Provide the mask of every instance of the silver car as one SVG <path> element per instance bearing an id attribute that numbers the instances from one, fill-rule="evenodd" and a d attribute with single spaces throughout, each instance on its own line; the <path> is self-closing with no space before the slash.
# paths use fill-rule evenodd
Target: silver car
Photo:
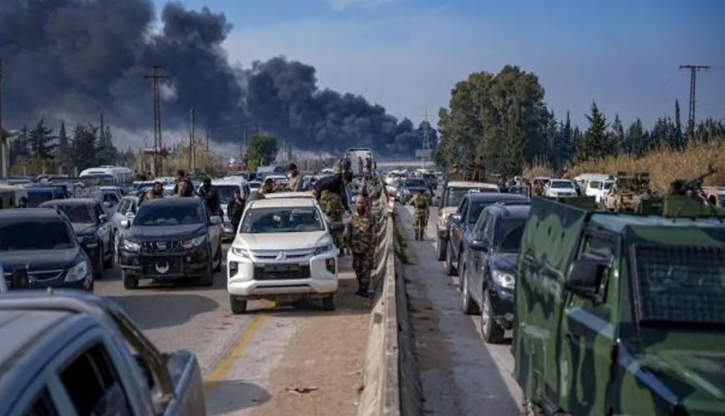
<path id="1" fill-rule="evenodd" d="M 122 236 L 126 230 L 125 228 L 121 227 L 121 221 L 133 219 L 137 210 L 139 201 L 139 197 L 135 196 L 126 196 L 119 202 L 111 218 L 111 222 L 114 229 L 114 256 L 118 256 L 118 245 Z"/>

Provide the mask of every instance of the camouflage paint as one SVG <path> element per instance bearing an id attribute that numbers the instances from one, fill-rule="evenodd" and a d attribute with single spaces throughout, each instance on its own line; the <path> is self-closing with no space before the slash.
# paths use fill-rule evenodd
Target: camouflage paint
<path id="1" fill-rule="evenodd" d="M 519 255 L 515 291 L 515 316 L 512 349 L 515 359 L 514 376 L 526 396 L 539 403 L 548 402 L 575 416 L 634 415 L 725 415 L 725 332 L 651 328 L 639 326 L 632 289 L 636 286 L 636 273 L 630 272 L 634 264 L 628 255 L 633 244 L 705 246 L 725 262 L 725 225 L 713 218 L 685 219 L 596 212 L 574 206 L 581 205 L 570 197 L 559 201 L 534 196 Z M 608 259 L 610 268 L 602 283 L 603 301 L 597 304 L 564 290 L 566 273 L 571 262 L 582 254 Z"/>

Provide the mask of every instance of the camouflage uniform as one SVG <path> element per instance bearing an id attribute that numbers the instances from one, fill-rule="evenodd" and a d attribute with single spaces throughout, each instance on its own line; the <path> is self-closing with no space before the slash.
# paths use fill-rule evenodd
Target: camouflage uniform
<path id="1" fill-rule="evenodd" d="M 343 222 L 343 217 L 345 209 L 341 198 L 339 194 L 327 190 L 323 190 L 320 197 L 320 204 L 325 214 L 334 222 Z M 338 233 L 335 237 L 336 244 L 340 250 L 340 254 L 344 256 L 344 248 L 345 248 L 343 236 Z"/>
<path id="2" fill-rule="evenodd" d="M 411 205 L 414 207 L 414 218 L 415 240 L 423 240 L 428 219 L 428 210 L 429 206 L 428 202 L 428 198 L 421 193 L 417 193 L 413 198 Z"/>
<path id="3" fill-rule="evenodd" d="M 247 198 L 247 203 L 258 199 L 265 199 L 265 197 L 263 193 L 260 191 L 259 190 L 252 192 Z"/>
<path id="4" fill-rule="evenodd" d="M 539 196 L 543 196 L 544 192 L 544 188 L 542 183 L 540 181 L 536 181 L 534 185 L 533 190 L 534 195 Z"/>
<path id="5" fill-rule="evenodd" d="M 353 256 L 353 268 L 355 271 L 359 286 L 357 294 L 366 297 L 372 273 L 374 267 L 375 243 L 375 222 L 371 212 L 367 211 L 364 215 L 356 211 L 352 217 L 346 228 L 346 239 Z"/>

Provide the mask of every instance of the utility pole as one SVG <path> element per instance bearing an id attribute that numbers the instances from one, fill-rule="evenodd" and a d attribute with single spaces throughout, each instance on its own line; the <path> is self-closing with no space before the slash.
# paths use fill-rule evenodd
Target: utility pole
<path id="1" fill-rule="evenodd" d="M 697 73 L 702 69 L 709 69 L 711 66 L 699 65 L 680 65 L 679 70 L 686 69 L 690 70 L 690 92 L 689 103 L 688 126 L 688 139 L 690 140 L 694 139 L 695 119 L 696 97 L 696 85 Z"/>
<path id="2" fill-rule="evenodd" d="M 424 118 L 425 122 L 423 134 L 423 168 L 425 169 L 428 164 L 430 156 L 429 151 L 430 153 L 430 148 L 429 125 L 429 119 L 427 109 L 425 109 Z"/>
<path id="3" fill-rule="evenodd" d="M 189 165 L 190 172 L 194 172 L 196 169 L 196 151 L 195 128 L 195 110 L 190 108 L 190 130 L 189 147 L 189 151 L 190 157 L 189 155 L 190 167 Z"/>
<path id="4" fill-rule="evenodd" d="M 161 73 L 164 68 L 160 66 L 152 66 L 152 75 L 145 76 L 146 79 L 152 79 L 152 85 L 153 112 L 154 116 L 154 150 L 153 154 L 154 158 L 153 167 L 153 173 L 155 177 L 159 177 L 162 163 L 161 156 L 163 147 L 161 125 L 160 89 L 160 80 L 169 78 Z"/>

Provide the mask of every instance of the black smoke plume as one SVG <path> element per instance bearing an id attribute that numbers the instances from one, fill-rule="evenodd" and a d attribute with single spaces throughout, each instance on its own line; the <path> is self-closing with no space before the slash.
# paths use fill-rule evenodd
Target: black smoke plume
<path id="1" fill-rule="evenodd" d="M 271 132 L 299 149 L 313 151 L 339 151 L 351 146 L 370 146 L 380 154 L 409 155 L 422 144 L 422 133 L 408 119 L 398 121 L 380 106 L 372 105 L 360 96 L 319 89 L 314 66 L 278 57 L 245 69 L 232 66 L 221 46 L 232 28 L 223 13 L 215 13 L 206 8 L 197 11 L 187 10 L 179 3 L 166 3 L 161 13 L 161 30 L 152 31 L 155 15 L 151 0 L 1 0 L 0 5 L 0 56 L 3 60 L 4 126 L 11 128 L 32 123 L 39 117 L 85 121 L 95 119 L 102 111 L 114 126 L 138 132 L 151 130 L 152 123 L 151 81 L 145 78 L 154 64 L 164 67 L 166 76 L 162 113 L 164 130 L 186 127 L 190 107 L 196 110 L 198 124 L 210 130 L 215 141 L 238 144 L 245 129 L 250 135 L 258 131 Z M 231 125 L 240 125 L 239 129 L 225 128 Z"/>

